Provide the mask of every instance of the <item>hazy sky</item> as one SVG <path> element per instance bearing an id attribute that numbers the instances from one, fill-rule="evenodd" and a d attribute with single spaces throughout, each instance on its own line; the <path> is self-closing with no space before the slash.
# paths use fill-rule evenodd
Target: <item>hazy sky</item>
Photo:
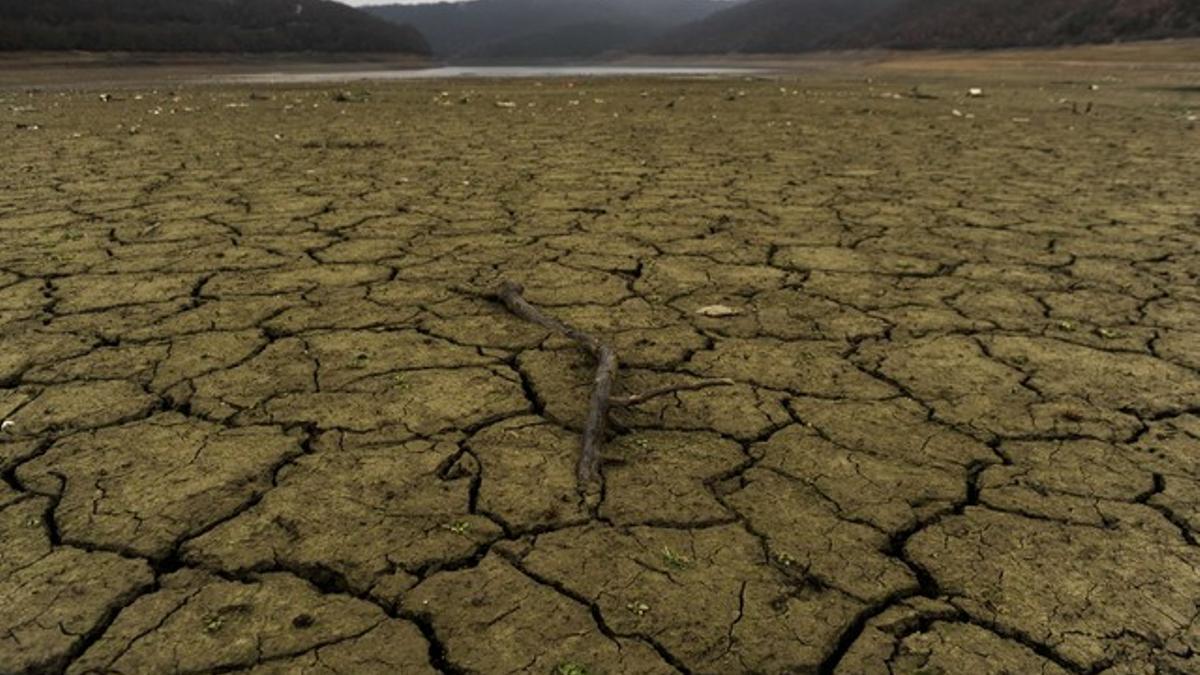
<path id="1" fill-rule="evenodd" d="M 360 6 L 386 4 L 420 4 L 439 0 L 339 0 L 340 2 L 354 6 Z"/>

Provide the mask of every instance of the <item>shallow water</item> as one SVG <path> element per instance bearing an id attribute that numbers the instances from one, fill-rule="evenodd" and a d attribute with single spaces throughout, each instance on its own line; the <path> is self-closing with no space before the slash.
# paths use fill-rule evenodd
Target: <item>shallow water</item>
<path id="1" fill-rule="evenodd" d="M 740 75 L 764 72 L 758 68 L 720 67 L 649 66 L 535 66 L 447 66 L 434 68 L 295 73 L 275 72 L 219 76 L 213 79 L 223 82 L 240 83 L 313 83 L 361 80 L 390 80 L 466 78 L 590 77 L 639 76 L 651 75 L 662 76 Z"/>

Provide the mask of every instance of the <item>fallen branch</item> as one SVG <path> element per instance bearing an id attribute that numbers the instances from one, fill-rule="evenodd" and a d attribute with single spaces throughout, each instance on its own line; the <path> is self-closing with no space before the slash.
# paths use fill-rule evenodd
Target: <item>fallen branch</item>
<path id="1" fill-rule="evenodd" d="M 733 381 L 726 379 L 715 379 L 661 387 L 643 393 L 613 398 L 612 392 L 619 364 L 615 351 L 608 345 L 589 334 L 544 313 L 524 299 L 522 285 L 507 281 L 501 283 L 495 295 L 516 316 L 568 337 L 588 352 L 597 363 L 576 473 L 580 491 L 586 491 L 587 487 L 599 480 L 600 449 L 603 442 L 610 405 L 630 406 L 679 391 L 692 391 L 711 387 L 733 385 Z"/>
<path id="2" fill-rule="evenodd" d="M 610 405 L 626 407 L 638 405 L 659 397 L 683 391 L 695 391 L 718 386 L 731 386 L 735 384 L 733 380 L 726 378 L 720 378 L 696 381 L 689 383 L 669 385 L 649 390 L 645 392 L 619 397 L 610 398 Z"/>

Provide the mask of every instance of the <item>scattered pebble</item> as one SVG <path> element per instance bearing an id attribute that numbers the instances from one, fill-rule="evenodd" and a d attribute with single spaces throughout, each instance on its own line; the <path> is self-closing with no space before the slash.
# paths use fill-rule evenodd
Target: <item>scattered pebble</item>
<path id="1" fill-rule="evenodd" d="M 723 305 L 711 305 L 700 308 L 696 313 L 705 317 L 718 318 L 736 316 L 742 314 L 741 310 Z"/>
<path id="2" fill-rule="evenodd" d="M 0 432 L 11 433 L 16 425 L 13 420 L 5 419 L 0 425 Z"/>
<path id="3" fill-rule="evenodd" d="M 643 602 L 638 602 L 631 602 L 626 605 L 626 609 L 637 616 L 643 616 L 650 611 L 650 606 Z"/>
<path id="4" fill-rule="evenodd" d="M 968 95 L 971 97 L 980 97 L 984 96 L 984 92 L 982 88 L 973 87 L 968 90 Z"/>

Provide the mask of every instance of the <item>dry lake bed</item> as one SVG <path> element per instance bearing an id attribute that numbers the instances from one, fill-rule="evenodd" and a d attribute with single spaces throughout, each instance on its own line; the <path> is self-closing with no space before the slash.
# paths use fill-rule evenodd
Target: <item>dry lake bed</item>
<path id="1" fill-rule="evenodd" d="M 474 79 L 304 84 L 86 83 L 0 90 L 0 418 L 0 673 L 795 673 L 1200 673 L 1200 76 L 1183 65 L 933 61 L 895 64 L 829 63 L 757 76 Z M 573 473 L 592 374 L 587 356 L 483 296 L 503 279 L 521 282 L 534 305 L 612 341 L 622 358 L 618 394 L 702 378 L 731 378 L 737 384 L 668 396 L 614 413 L 599 501 L 580 500 Z"/>

